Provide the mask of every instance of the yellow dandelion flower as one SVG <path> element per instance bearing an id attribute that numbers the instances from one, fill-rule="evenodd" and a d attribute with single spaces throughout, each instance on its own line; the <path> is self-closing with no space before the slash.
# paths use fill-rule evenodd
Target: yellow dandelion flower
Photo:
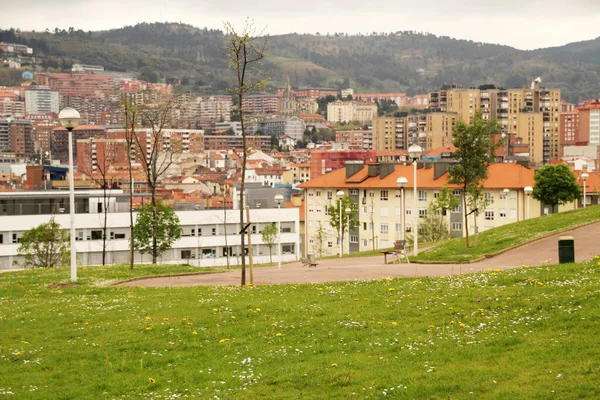
<path id="1" fill-rule="evenodd" d="M 541 286 L 545 285 L 542 283 L 544 282 L 539 281 L 536 283 Z"/>
<path id="2" fill-rule="evenodd" d="M 518 312 L 518 309 L 514 309 L 513 312 L 516 313 Z"/>
<path id="3" fill-rule="evenodd" d="M 256 308 L 255 310 L 256 312 L 260 312 L 262 310 L 260 308 Z"/>
<path id="4" fill-rule="evenodd" d="M 150 377 L 148 379 L 150 383 L 154 384 L 156 382 L 155 379 L 154 379 Z"/>
<path id="5" fill-rule="evenodd" d="M 169 321 L 169 318 L 168 317 L 164 317 L 163 320 L 164 321 Z"/>
<path id="6" fill-rule="evenodd" d="M 450 324 L 453 325 L 454 325 L 455 322 L 454 321 L 450 321 Z"/>
<path id="7" fill-rule="evenodd" d="M 174 330 L 174 328 L 170 328 L 169 331 L 169 332 L 173 332 Z"/>
<path id="8" fill-rule="evenodd" d="M 510 295 L 509 297 L 506 297 L 506 300 L 511 300 L 511 299 Z"/>
<path id="9" fill-rule="evenodd" d="M 391 292 L 395 291 L 395 288 L 390 288 L 392 287 L 388 288 L 388 291 Z"/>
<path id="10" fill-rule="evenodd" d="M 380 321 L 376 323 L 379 325 L 381 325 L 384 324 Z"/>
<path id="11" fill-rule="evenodd" d="M 392 325 L 396 325 L 399 324 L 395 321 L 392 321 L 391 324 Z"/>
<path id="12" fill-rule="evenodd" d="M 291 286 L 291 289 L 296 290 L 296 286 Z"/>
<path id="13" fill-rule="evenodd" d="M 152 318 L 148 316 L 146 318 L 147 322 L 148 321 L 152 320 Z"/>
<path id="14" fill-rule="evenodd" d="M 219 339 L 219 343 L 224 343 L 229 341 L 231 339 L 227 338 L 225 338 L 220 340 Z"/>
<path id="15" fill-rule="evenodd" d="M 236 317 L 232 315 L 231 318 L 233 320 L 237 319 L 236 318 Z"/>
<path id="16" fill-rule="evenodd" d="M 72 322 L 73 326 L 77 326 L 79 324 L 76 322 Z"/>
<path id="17" fill-rule="evenodd" d="M 193 331 L 192 333 L 193 335 L 197 335 L 198 334 L 197 331 Z"/>
<path id="18" fill-rule="evenodd" d="M 279 332 L 275 335 L 278 337 L 280 337 L 284 335 L 280 332 Z"/>
<path id="19" fill-rule="evenodd" d="M 147 331 L 149 331 L 153 328 L 149 327 L 146 327 L 145 330 Z"/>
<path id="20" fill-rule="evenodd" d="M 277 323 L 272 323 L 271 326 L 273 327 L 277 327 L 278 326 Z"/>
<path id="21" fill-rule="evenodd" d="M 217 312 L 219 310 L 217 308 L 213 308 L 212 310 L 213 312 Z"/>
<path id="22" fill-rule="evenodd" d="M 332 363 L 331 366 L 332 368 L 336 368 L 338 366 L 337 363 Z"/>
<path id="23" fill-rule="evenodd" d="M 465 323 L 461 323 L 458 325 L 462 328 L 463 328 L 467 325 Z"/>

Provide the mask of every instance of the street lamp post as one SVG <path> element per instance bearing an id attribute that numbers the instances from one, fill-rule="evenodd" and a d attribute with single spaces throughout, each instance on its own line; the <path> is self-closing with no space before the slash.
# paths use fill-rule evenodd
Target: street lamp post
<path id="1" fill-rule="evenodd" d="M 68 146 L 69 168 L 69 190 L 70 212 L 70 253 L 71 275 L 71 281 L 76 283 L 77 277 L 75 231 L 75 212 L 74 189 L 73 144 L 72 130 L 78 126 L 80 121 L 80 114 L 73 108 L 67 107 L 60 112 L 58 118 L 62 126 L 68 130 Z"/>
<path id="2" fill-rule="evenodd" d="M 509 218 L 509 211 L 508 206 L 509 208 L 508 202 L 508 198 L 510 190 L 507 188 L 506 187 L 503 191 L 504 195 L 505 195 L 505 199 L 506 215 L 507 221 Z"/>
<path id="3" fill-rule="evenodd" d="M 589 176 L 590 175 L 586 172 L 585 172 L 581 174 L 581 178 L 582 178 L 584 182 L 583 193 L 583 208 L 587 207 L 586 206 L 586 183 Z"/>
<path id="4" fill-rule="evenodd" d="M 274 199 L 278 206 L 278 222 L 277 226 L 278 230 L 278 250 L 279 254 L 278 265 L 278 269 L 281 269 L 282 255 L 281 233 L 281 205 L 284 199 L 283 195 L 281 194 L 277 194 Z"/>
<path id="5" fill-rule="evenodd" d="M 417 192 L 417 162 L 420 157 L 422 153 L 422 148 L 418 144 L 414 144 L 409 147 L 408 151 L 409 155 L 413 160 L 413 171 L 414 175 L 413 190 L 413 227 L 414 231 L 413 236 L 414 240 L 413 251 L 413 255 L 418 255 L 418 227 Z"/>
<path id="6" fill-rule="evenodd" d="M 339 257 L 341 258 L 342 256 L 343 251 L 342 244 L 342 200 L 345 194 L 344 191 L 340 190 L 338 191 L 337 191 L 336 195 L 339 200 L 339 225 L 338 232 L 340 247 Z"/>
<path id="7" fill-rule="evenodd" d="M 407 184 L 407 178 L 403 176 L 402 176 L 397 179 L 397 186 L 400 188 L 401 192 L 401 212 L 400 210 L 401 216 L 401 240 L 405 240 L 405 220 L 404 189 Z"/>
<path id="8" fill-rule="evenodd" d="M 530 217 L 530 195 L 532 194 L 533 190 L 534 189 L 530 186 L 526 186 L 524 189 L 524 191 L 527 196 L 527 210 L 526 219 L 529 219 Z"/>

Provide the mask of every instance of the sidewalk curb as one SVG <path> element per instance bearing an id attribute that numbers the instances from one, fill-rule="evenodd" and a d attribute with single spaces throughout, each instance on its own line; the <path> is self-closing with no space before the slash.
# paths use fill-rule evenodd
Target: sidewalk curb
<path id="1" fill-rule="evenodd" d="M 566 232 L 586 227 L 590 225 L 596 224 L 600 224 L 600 220 L 597 220 L 574 227 L 570 227 L 562 230 L 555 231 L 550 233 L 510 247 L 503 249 L 496 253 L 490 254 L 486 254 L 479 257 L 477 259 L 461 261 L 434 261 L 410 260 L 411 263 L 420 264 L 466 264 L 471 264 L 479 262 L 488 259 L 493 258 L 504 253 L 548 238 Z"/>

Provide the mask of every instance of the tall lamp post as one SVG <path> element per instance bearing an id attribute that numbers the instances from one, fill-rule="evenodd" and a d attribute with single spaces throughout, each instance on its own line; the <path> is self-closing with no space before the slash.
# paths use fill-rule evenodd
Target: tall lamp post
<path id="1" fill-rule="evenodd" d="M 338 232 L 340 247 L 339 258 L 340 256 L 341 259 L 343 250 L 342 245 L 342 200 L 345 194 L 344 191 L 340 190 L 338 191 L 337 191 L 336 195 L 339 201 L 339 225 Z"/>
<path id="2" fill-rule="evenodd" d="M 584 182 L 583 189 L 583 208 L 587 207 L 586 206 L 586 182 L 589 177 L 589 173 L 585 172 L 581 174 L 581 178 L 582 178 Z"/>
<path id="3" fill-rule="evenodd" d="M 414 238 L 413 255 L 418 255 L 418 221 L 417 198 L 417 162 L 423 152 L 421 147 L 417 144 L 414 144 L 409 147 L 408 152 L 413 161 L 413 168 L 414 178 L 413 187 L 414 191 L 413 196 L 413 227 L 414 231 L 413 236 Z"/>
<path id="4" fill-rule="evenodd" d="M 396 182 L 401 191 L 401 222 L 401 240 L 405 240 L 405 221 L 404 190 L 408 182 L 406 177 L 402 176 L 398 178 Z"/>
<path id="5" fill-rule="evenodd" d="M 524 191 L 527 196 L 527 206 L 526 219 L 529 219 L 530 217 L 530 197 L 533 191 L 533 188 L 530 186 L 526 186 L 524 189 Z"/>
<path id="6" fill-rule="evenodd" d="M 506 215 L 507 221 L 509 218 L 509 211 L 508 206 L 509 208 L 508 202 L 508 198 L 510 190 L 507 188 L 506 187 L 503 191 L 504 195 L 505 195 L 505 199 Z"/>
<path id="7" fill-rule="evenodd" d="M 285 197 L 281 194 L 277 194 L 274 198 L 274 199 L 278 206 L 278 222 L 277 226 L 278 234 L 278 251 L 279 255 L 278 264 L 278 269 L 281 269 L 282 255 L 281 233 L 281 205 Z"/>
<path id="8" fill-rule="evenodd" d="M 69 185 L 70 217 L 70 253 L 71 275 L 71 281 L 76 283 L 77 277 L 75 231 L 75 212 L 74 189 L 73 145 L 72 130 L 78 126 L 80 121 L 80 114 L 74 108 L 68 107 L 60 111 L 58 118 L 62 126 L 68 130 L 68 146 L 69 168 Z"/>

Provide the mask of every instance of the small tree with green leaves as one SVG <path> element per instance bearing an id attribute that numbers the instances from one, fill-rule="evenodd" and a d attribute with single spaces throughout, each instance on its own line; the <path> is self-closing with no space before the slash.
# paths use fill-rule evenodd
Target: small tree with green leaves
<path id="1" fill-rule="evenodd" d="M 25 232 L 20 240 L 20 244 L 17 250 L 18 254 L 24 256 L 25 261 L 23 266 L 33 268 L 48 268 L 66 265 L 69 263 L 70 256 L 69 243 L 69 236 L 66 230 L 61 227 L 52 217 L 49 222 L 41 224 Z"/>
<path id="2" fill-rule="evenodd" d="M 474 214 L 475 240 L 475 246 L 478 247 L 478 228 L 477 224 L 478 220 L 478 216 L 481 210 L 485 210 L 486 207 L 491 204 L 491 199 L 486 198 L 482 184 L 469 187 L 466 196 L 466 203 L 472 211 L 468 214 L 472 213 Z"/>
<path id="3" fill-rule="evenodd" d="M 567 165 L 563 163 L 558 165 L 548 164 L 535 173 L 534 177 L 535 183 L 533 193 L 533 197 L 547 205 L 551 206 L 553 213 L 556 206 L 560 204 L 565 204 L 569 202 L 574 201 L 582 196 L 582 187 L 578 184 L 576 176 L 571 171 Z"/>
<path id="4" fill-rule="evenodd" d="M 319 253 L 319 257 L 323 258 L 323 249 L 327 236 L 327 234 L 325 230 L 322 225 L 321 221 L 319 221 L 319 227 L 312 238 L 313 238 L 313 251 L 317 252 Z"/>
<path id="5" fill-rule="evenodd" d="M 439 226 L 438 231 L 444 233 L 449 233 L 447 221 L 443 218 L 446 214 L 447 216 L 451 210 L 459 205 L 459 202 L 456 197 L 453 193 L 451 189 L 444 185 L 438 196 L 430 205 L 431 210 L 428 214 L 433 214 L 437 217 L 438 215 L 437 221 L 439 222 Z"/>
<path id="6" fill-rule="evenodd" d="M 272 263 L 272 247 L 276 244 L 278 236 L 277 228 L 277 224 L 272 222 L 264 227 L 262 231 L 262 240 L 264 244 L 266 244 L 269 249 L 270 263 Z"/>
<path id="7" fill-rule="evenodd" d="M 454 158 L 458 161 L 449 170 L 449 183 L 460 185 L 465 195 L 471 187 L 479 185 L 481 181 L 487 179 L 488 175 L 488 167 L 494 158 L 494 150 L 505 143 L 502 139 L 494 145 L 491 135 L 500 132 L 501 127 L 496 120 L 485 121 L 483 118 L 482 110 L 478 110 L 472 118 L 472 122 L 468 125 L 464 121 L 459 121 L 453 133 L 453 145 L 458 148 L 454 153 Z M 469 248 L 469 237 L 466 196 L 463 196 L 464 219 L 466 236 L 466 247 Z"/>
<path id="8" fill-rule="evenodd" d="M 173 243 L 181 237 L 181 231 L 179 219 L 173 210 L 157 199 L 153 208 L 152 203 L 147 203 L 138 210 L 134 228 L 135 248 L 143 254 L 148 253 L 152 255 L 152 259 L 155 260 L 172 247 Z M 156 227 L 156 235 L 152 236 L 152 226 Z"/>
<path id="9" fill-rule="evenodd" d="M 330 205 L 328 209 L 329 218 L 330 218 L 329 222 L 332 227 L 338 233 L 338 240 L 343 243 L 344 232 L 349 231 L 359 226 L 358 215 L 358 210 L 351 197 L 346 194 L 341 200 L 337 200 Z M 340 229 L 340 204 L 341 206 L 341 232 Z M 345 211 L 346 209 L 350 209 L 351 211 L 348 215 Z"/>

